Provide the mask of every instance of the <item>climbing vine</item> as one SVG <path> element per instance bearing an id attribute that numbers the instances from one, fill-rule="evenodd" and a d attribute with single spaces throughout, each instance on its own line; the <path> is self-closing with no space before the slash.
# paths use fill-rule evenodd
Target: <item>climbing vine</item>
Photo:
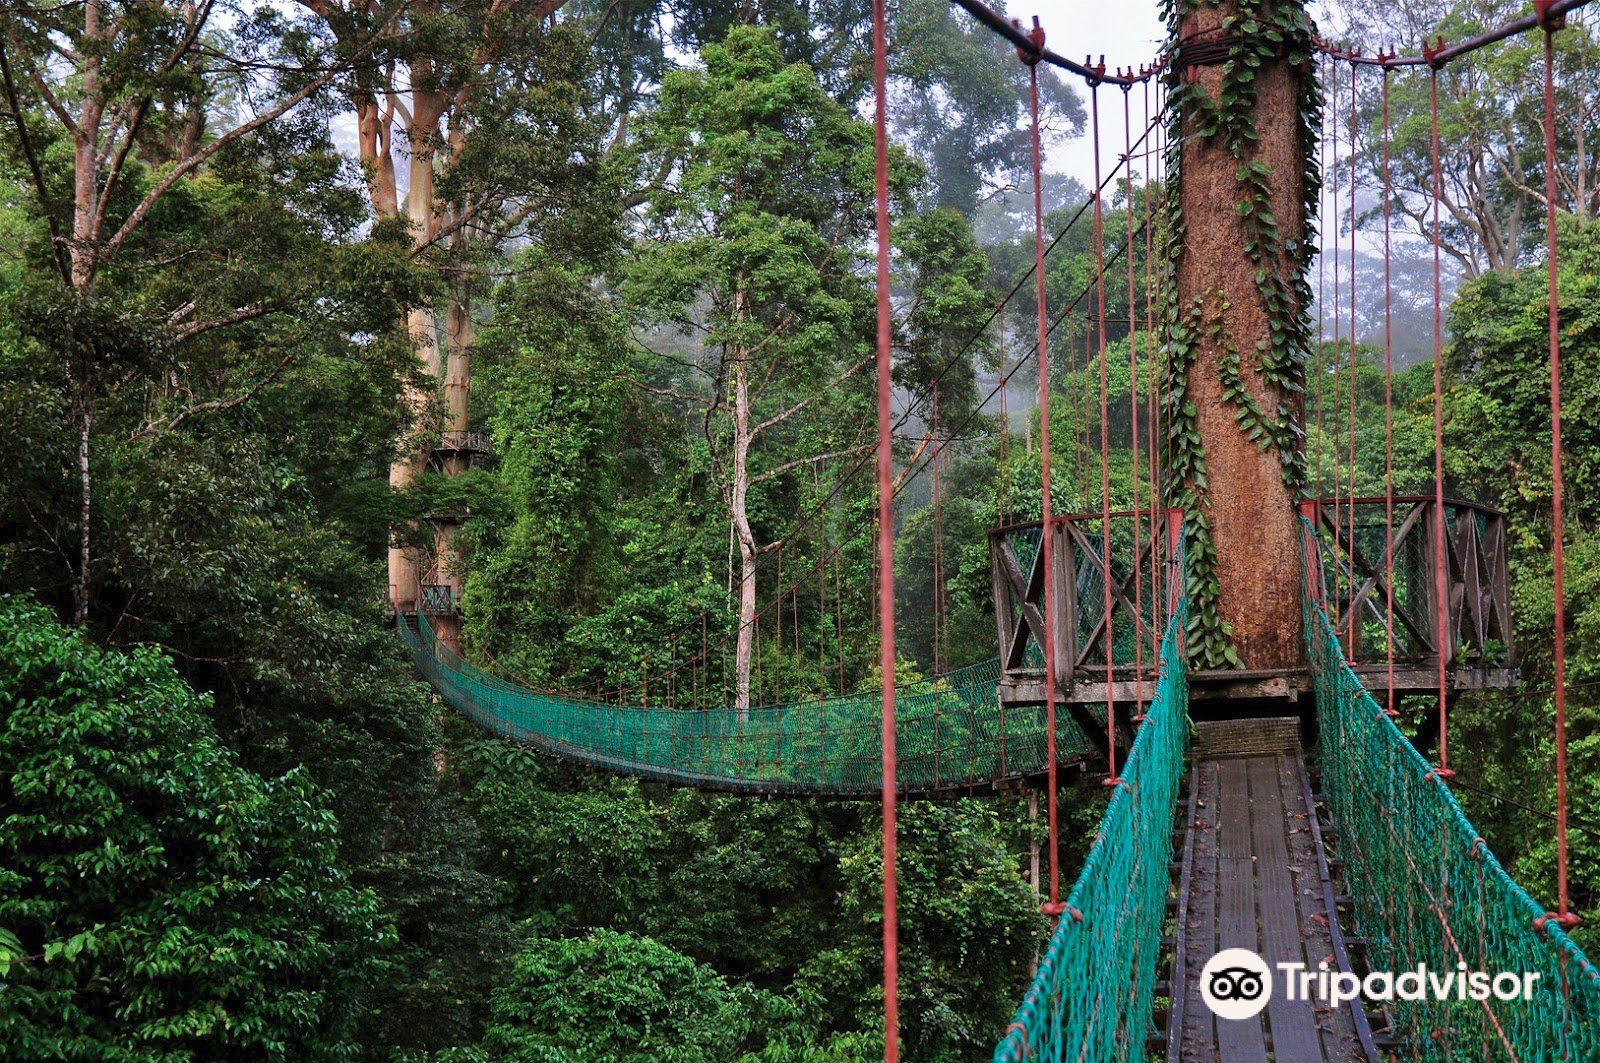
<path id="1" fill-rule="evenodd" d="M 1309 269 L 1320 180 L 1315 148 L 1322 110 L 1320 86 L 1309 74 L 1314 45 L 1313 26 L 1300 4 L 1269 0 L 1235 0 L 1235 10 L 1200 45 L 1200 56 L 1180 44 L 1182 22 L 1200 6 L 1202 0 L 1164 0 L 1163 9 L 1170 31 L 1167 185 L 1172 191 L 1180 188 L 1184 125 L 1192 138 L 1222 147 L 1235 159 L 1236 215 L 1240 219 L 1268 332 L 1251 353 L 1255 370 L 1281 400 L 1268 410 L 1246 388 L 1243 357 L 1225 322 L 1230 300 L 1219 287 L 1185 301 L 1167 299 L 1164 401 L 1169 500 L 1185 510 L 1190 611 L 1188 641 L 1192 664 L 1201 669 L 1243 667 L 1219 608 L 1220 590 L 1210 515 L 1207 463 L 1195 405 L 1187 393 L 1189 370 L 1205 345 L 1218 353 L 1220 383 L 1242 433 L 1260 448 L 1278 454 L 1286 487 L 1298 498 L 1308 480 L 1303 434 L 1297 415 L 1311 343 Z M 1286 62 L 1302 74 L 1297 80 L 1304 224 L 1303 238 L 1285 237 L 1272 207 L 1272 167 L 1259 159 L 1256 113 L 1261 73 L 1272 63 Z M 1176 295 L 1177 263 L 1187 244 L 1180 194 L 1166 195 L 1166 287 Z M 1200 62 L 1220 66 L 1223 81 L 1214 97 L 1188 73 Z"/>

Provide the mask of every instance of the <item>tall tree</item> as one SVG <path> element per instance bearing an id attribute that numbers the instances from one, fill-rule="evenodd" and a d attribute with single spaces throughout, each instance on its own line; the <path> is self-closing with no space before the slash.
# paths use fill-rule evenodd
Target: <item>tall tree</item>
<path id="1" fill-rule="evenodd" d="M 350 56 L 372 48 L 371 34 L 351 34 L 343 53 L 308 25 L 290 26 L 269 8 L 239 17 L 225 28 L 214 23 L 215 3 L 88 0 L 82 4 L 23 3 L 0 12 L 0 85 L 6 97 L 8 132 L 22 161 L 33 208 L 48 231 L 50 254 L 65 302 L 73 304 L 85 327 L 60 351 L 68 364 L 70 417 L 76 429 L 77 549 L 73 564 L 73 616 L 81 623 L 89 616 L 93 561 L 93 441 L 97 404 L 108 376 L 135 370 L 114 348 L 127 345 L 126 329 L 108 323 L 117 314 L 94 306 L 105 279 L 149 226 L 153 212 L 222 151 L 277 122 L 327 89 L 346 67 Z M 197 297 L 161 308 L 158 343 L 186 343 L 216 329 L 234 326 L 284 308 L 287 293 L 281 290 L 230 306 Z M 71 156 L 69 188 L 47 164 L 50 146 L 59 142 Z M 251 380 L 231 395 L 201 403 L 246 403 L 262 384 Z M 88 327 L 88 318 L 97 318 L 111 330 Z M 251 104 L 219 105 L 230 97 Z"/>
<path id="2" fill-rule="evenodd" d="M 374 217 L 405 232 L 414 259 L 434 273 L 432 299 L 410 311 L 408 324 L 418 372 L 404 395 L 416 424 L 399 444 L 388 475 L 391 487 L 402 492 L 416 486 L 426 470 L 438 431 L 467 432 L 474 322 L 472 257 L 494 252 L 507 240 L 538 240 L 562 210 L 569 235 L 589 202 L 605 204 L 606 196 L 579 197 L 578 191 L 602 181 L 596 170 L 597 130 L 587 112 L 585 37 L 550 24 L 561 0 L 525 5 L 502 0 L 449 4 L 420 0 L 388 12 L 368 1 L 299 0 L 346 46 L 381 26 L 383 46 L 369 50 L 343 86 L 356 115 L 358 155 Z M 443 578 L 459 587 L 452 514 L 432 520 L 433 529 L 399 529 L 390 542 L 388 583 L 392 600 L 406 612 L 415 605 L 421 559 L 431 555 Z M 445 471 L 459 472 L 463 464 L 452 458 Z"/>
<path id="3" fill-rule="evenodd" d="M 829 96 L 810 68 L 785 62 L 772 30 L 738 26 L 725 42 L 702 49 L 703 68 L 669 75 L 646 134 L 651 150 L 681 159 L 670 180 L 651 198 L 646 237 L 628 283 L 633 299 L 650 319 L 698 334 L 686 377 L 672 386 L 640 385 L 691 410 L 701 423 L 726 510 L 738 559 L 735 703 L 749 709 L 758 558 L 783 544 L 760 533 L 756 492 L 777 479 L 864 452 L 868 444 L 858 422 L 842 416 L 864 400 L 858 376 L 870 361 L 868 298 L 856 266 L 871 223 L 872 165 L 870 129 Z M 805 440 L 799 454 L 775 444 Z M 904 188 L 908 170 L 899 165 L 895 183 Z"/>
<path id="4" fill-rule="evenodd" d="M 1441 247 L 1469 279 L 1487 270 L 1506 270 L 1521 264 L 1543 244 L 1540 221 L 1544 212 L 1541 39 L 1535 34 L 1524 34 L 1452 61 L 1436 73 L 1439 91 Z M 1600 211 L 1600 140 L 1593 132 L 1600 105 L 1600 38 L 1590 21 L 1576 14 L 1556 37 L 1558 168 L 1559 206 L 1590 217 Z M 1370 52 L 1396 46 L 1415 55 L 1440 35 L 1453 42 L 1480 34 L 1524 14 L 1528 5 L 1512 0 L 1414 0 L 1397 4 L 1365 0 L 1338 0 L 1328 5 L 1329 28 Z M 1431 241 L 1433 189 L 1429 73 L 1425 70 L 1391 74 L 1393 208 L 1401 229 Z M 1363 72 L 1356 84 L 1362 183 L 1366 192 L 1381 195 L 1381 163 L 1379 74 Z M 1343 69 L 1330 91 L 1331 123 L 1341 143 L 1348 141 L 1349 73 Z M 1339 158 L 1348 161 L 1350 149 L 1346 143 Z"/>

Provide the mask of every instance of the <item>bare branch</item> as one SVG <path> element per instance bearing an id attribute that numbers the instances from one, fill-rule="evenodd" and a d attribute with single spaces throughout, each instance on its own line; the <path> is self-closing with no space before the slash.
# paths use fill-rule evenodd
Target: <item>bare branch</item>
<path id="1" fill-rule="evenodd" d="M 796 469 L 867 452 L 875 444 L 860 444 L 848 448 L 791 460 L 750 478 L 750 483 L 754 484 L 768 481 Z"/>
<path id="2" fill-rule="evenodd" d="M 750 435 L 752 439 L 761 432 L 786 420 L 803 410 L 818 398 L 841 385 L 859 372 L 873 360 L 864 357 L 827 385 L 751 429 Z"/>
<path id="3" fill-rule="evenodd" d="M 21 146 L 28 166 L 41 213 L 49 229 L 53 256 L 64 281 L 70 286 L 71 281 L 70 264 L 67 258 L 55 215 L 50 206 L 44 176 L 23 117 L 10 66 L 5 41 L 0 39 L 0 82 L 4 89 L 10 114 L 14 121 Z"/>
<path id="4" fill-rule="evenodd" d="M 635 386 L 645 391 L 658 396 L 682 401 L 704 407 L 709 407 L 713 405 L 712 400 L 707 397 L 688 394 L 668 389 L 654 387 L 630 376 L 629 381 Z"/>
<path id="5" fill-rule="evenodd" d="M 235 309 L 218 317 L 188 324 L 175 330 L 175 337 L 180 341 L 185 341 L 212 330 L 259 318 L 273 311 L 278 305 L 275 301 L 264 300 Z M 194 303 L 186 304 L 188 309 L 185 313 L 192 312 Z M 178 319 L 185 315 L 179 314 Z"/>

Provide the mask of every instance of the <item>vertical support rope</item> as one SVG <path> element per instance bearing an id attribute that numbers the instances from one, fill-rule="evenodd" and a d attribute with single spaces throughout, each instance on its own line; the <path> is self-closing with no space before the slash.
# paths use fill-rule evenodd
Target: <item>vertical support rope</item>
<path id="1" fill-rule="evenodd" d="M 1101 507 L 1102 527 L 1101 562 L 1105 656 L 1105 680 L 1108 769 L 1103 785 L 1114 788 L 1119 782 L 1116 760 L 1116 718 L 1113 680 L 1114 658 L 1114 603 L 1110 562 L 1111 544 L 1109 446 L 1108 356 L 1106 341 L 1105 265 L 1104 246 L 1099 97 L 1099 80 L 1091 82 L 1091 111 L 1095 185 L 1093 215 L 1093 233 L 1097 278 L 1097 341 L 1099 372 L 1100 416 Z"/>
<path id="2" fill-rule="evenodd" d="M 1057 745 L 1055 625 L 1055 592 L 1050 463 L 1051 459 L 1048 340 L 1042 183 L 1042 156 L 1039 115 L 1038 51 L 1043 49 L 1045 34 L 1036 17 L 1031 35 L 1038 50 L 1031 53 L 1018 49 L 1019 58 L 1029 66 L 1030 94 L 1030 134 L 1034 189 L 1036 322 L 1040 417 L 1041 505 L 1041 562 L 1043 569 L 1044 630 L 1042 634 L 1045 679 L 1050 898 L 1047 913 L 1057 916 L 1061 913 L 1058 820 L 1058 764 Z"/>
<path id="3" fill-rule="evenodd" d="M 1160 347 L 1155 341 L 1154 226 L 1152 222 L 1151 172 L 1154 150 L 1148 146 L 1143 154 L 1142 172 L 1145 243 L 1145 300 L 1147 428 L 1148 492 L 1151 561 L 1150 586 L 1152 617 L 1150 632 L 1153 662 L 1159 663 L 1159 645 L 1157 640 L 1164 629 L 1159 582 L 1163 566 L 1158 520 L 1159 461 L 1158 456 L 1158 366 Z M 1150 78 L 1143 79 L 1144 129 L 1150 130 Z"/>
<path id="4" fill-rule="evenodd" d="M 1544 83 L 1544 115 L 1543 124 L 1547 237 L 1548 335 L 1550 386 L 1552 481 L 1552 536 L 1554 627 L 1554 668 L 1557 864 L 1558 908 L 1553 918 L 1567 930 L 1578 923 L 1578 915 L 1570 910 L 1569 883 L 1566 697 L 1566 648 L 1563 491 L 1560 365 L 1559 288 L 1557 253 L 1557 196 L 1553 36 L 1555 28 L 1547 1 L 1536 5 L 1543 31 Z"/>
<path id="5" fill-rule="evenodd" d="M 1447 549 L 1443 478 L 1443 346 L 1440 207 L 1442 192 L 1438 98 L 1438 69 L 1435 65 L 1430 71 L 1430 154 L 1432 186 L 1433 298 L 1433 330 L 1434 350 L 1433 383 L 1434 482 L 1433 542 L 1432 546 L 1438 727 L 1439 774 L 1447 779 L 1455 774 L 1448 768 L 1448 722 L 1447 659 L 1451 637 L 1447 609 L 1448 592 L 1445 553 Z"/>
<path id="6" fill-rule="evenodd" d="M 882 815 L 884 1046 L 885 1063 L 897 1063 L 899 1057 L 898 968 L 896 683 L 895 670 L 893 475 L 892 428 L 892 330 L 890 292 L 890 238 L 886 94 L 887 67 L 886 0 L 873 0 L 871 13 L 873 50 L 876 264 L 876 378 L 877 418 L 876 467 L 878 486 L 877 526 L 878 540 L 878 622 L 881 676 L 881 793 Z"/>
<path id="7" fill-rule="evenodd" d="M 1325 384 L 1323 358 L 1326 335 L 1326 249 L 1328 229 L 1327 210 L 1328 194 L 1325 187 L 1319 187 L 1318 220 L 1319 241 L 1318 256 L 1318 335 L 1315 354 L 1315 428 L 1312 457 L 1315 513 L 1314 526 L 1321 535 L 1321 502 L 1324 491 L 1322 471 L 1323 409 Z M 1325 128 L 1319 131 L 1319 167 L 1323 174 L 1327 173 L 1328 135 Z M 1324 54 L 1319 60 L 1325 85 L 1331 82 L 1331 59 Z"/>
<path id="8" fill-rule="evenodd" d="M 1337 58 L 1329 56 L 1329 80 L 1334 121 L 1328 122 L 1332 177 L 1331 194 L 1329 198 L 1329 223 L 1332 234 L 1332 303 L 1329 318 L 1332 324 L 1331 355 L 1333 361 L 1328 413 L 1333 425 L 1337 425 L 1338 405 L 1342 380 L 1341 355 L 1343 331 L 1343 320 L 1340 310 L 1342 303 L 1341 257 L 1339 251 L 1340 195 L 1342 169 L 1339 159 L 1340 142 L 1337 116 L 1340 94 Z M 1332 524 L 1335 543 L 1342 510 L 1342 481 L 1340 473 L 1340 451 L 1337 428 L 1331 426 L 1328 440 L 1333 506 Z M 1337 603 L 1338 585 L 1329 589 Z M 1319 432 L 1322 428 L 1322 410 L 1319 404 Z M 1334 579 L 1339 579 L 1336 553 Z"/>
<path id="9" fill-rule="evenodd" d="M 1391 227 L 1392 174 L 1391 169 L 1390 70 L 1386 64 L 1382 70 L 1382 146 L 1384 286 L 1385 462 L 1385 589 L 1386 690 L 1385 713 L 1392 717 L 1397 717 L 1395 685 L 1396 648 L 1395 641 L 1393 522 L 1394 510 L 1394 461 Z"/>
<path id="10" fill-rule="evenodd" d="M 1356 546 L 1356 450 L 1357 428 L 1356 416 L 1358 365 L 1357 334 L 1357 234 L 1359 218 L 1357 210 L 1358 125 L 1357 64 L 1351 62 L 1350 68 L 1349 130 L 1350 134 L 1350 177 L 1349 306 L 1348 427 L 1348 477 L 1349 509 L 1348 514 L 1350 593 L 1347 622 L 1348 636 L 1348 658 L 1354 663 L 1357 651 L 1357 623 L 1355 550 Z"/>
<path id="11" fill-rule="evenodd" d="M 1144 705 L 1142 688 L 1145 634 L 1142 607 L 1142 554 L 1139 503 L 1140 443 L 1138 351 L 1137 347 L 1136 282 L 1134 247 L 1134 193 L 1132 159 L 1130 84 L 1124 84 L 1124 165 L 1126 196 L 1125 218 L 1127 273 L 1127 335 L 1129 346 L 1130 381 L 1129 408 L 1130 414 L 1133 554 L 1135 687 L 1135 724 L 1143 721 Z M 1110 546 L 1108 538 L 1107 547 L 1108 557 Z"/>

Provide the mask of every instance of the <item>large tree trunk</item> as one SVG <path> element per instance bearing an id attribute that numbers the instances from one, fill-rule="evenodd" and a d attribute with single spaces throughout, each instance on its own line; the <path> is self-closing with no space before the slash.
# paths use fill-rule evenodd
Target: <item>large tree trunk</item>
<path id="1" fill-rule="evenodd" d="M 357 100 L 358 149 L 366 180 L 371 205 L 378 219 L 392 219 L 399 213 L 399 206 L 395 167 L 391 149 L 390 125 L 375 99 L 370 97 Z"/>
<path id="2" fill-rule="evenodd" d="M 445 319 L 445 432 L 456 440 L 456 448 L 447 452 L 444 473 L 449 476 L 459 475 L 471 467 L 470 453 L 460 447 L 469 428 L 468 399 L 473 328 L 470 305 L 465 295 L 458 291 L 450 300 Z M 455 544 L 458 527 L 454 522 L 439 521 L 435 530 L 435 548 L 440 582 L 449 587 L 453 602 L 460 603 L 464 580 L 464 566 Z M 461 618 L 458 612 L 434 618 L 434 628 L 439 640 L 459 653 L 461 646 Z"/>
<path id="3" fill-rule="evenodd" d="M 1273 343 L 1267 312 L 1255 278 L 1256 265 L 1246 252 L 1247 225 L 1234 207 L 1244 194 L 1236 174 L 1241 165 L 1259 161 L 1270 167 L 1269 197 L 1282 241 L 1299 241 L 1305 237 L 1302 152 L 1306 131 L 1298 114 L 1301 79 L 1312 75 L 1279 59 L 1258 69 L 1254 124 L 1259 139 L 1236 159 L 1221 138 L 1203 139 L 1195 133 L 1204 120 L 1197 107 L 1185 107 L 1180 117 L 1182 141 L 1180 205 L 1187 236 L 1176 260 L 1177 299 L 1183 309 L 1202 303 L 1205 323 L 1197 339 L 1198 350 L 1187 373 L 1188 397 L 1198 410 L 1198 428 L 1209 469 L 1208 507 L 1217 559 L 1221 618 L 1232 630 L 1232 645 L 1248 669 L 1293 668 L 1303 664 L 1299 528 L 1294 498 L 1276 449 L 1259 447 L 1242 430 L 1223 380 L 1226 340 L 1237 354 L 1244 387 L 1264 411 L 1289 410 L 1296 423 L 1303 423 L 1303 400 L 1264 379 L 1255 358 L 1259 343 Z M 1239 16 L 1237 0 L 1198 5 L 1182 22 L 1181 39 L 1222 31 L 1224 20 Z M 1190 66 L 1187 76 L 1217 100 L 1224 77 L 1221 65 Z M 1221 333 L 1210 330 L 1220 319 Z"/>
<path id="4" fill-rule="evenodd" d="M 738 626 L 736 648 L 736 707 L 741 719 L 747 718 L 751 703 L 751 674 L 756 615 L 756 564 L 758 552 L 749 520 L 747 506 L 749 486 L 749 454 L 751 442 L 751 418 L 747 356 L 741 351 L 733 361 L 734 395 L 734 435 L 731 476 L 730 513 L 739 551 L 740 569 Z"/>
<path id="5" fill-rule="evenodd" d="M 434 151 L 444 102 L 437 93 L 413 92 L 411 125 L 408 134 L 410 151 L 406 213 L 415 247 L 421 248 L 432 242 L 438 230 L 434 166 Z M 438 382 L 443 378 L 435 311 L 425 306 L 408 313 L 408 330 L 425 380 Z M 403 603 L 419 601 L 419 570 L 416 552 L 397 539 L 391 541 L 388 562 L 390 592 L 398 610 L 405 611 Z M 426 469 L 427 451 L 415 436 L 402 444 L 402 449 L 391 464 L 389 479 L 391 488 L 401 492 L 415 485 Z M 420 420 L 436 393 L 432 388 L 408 387 L 403 399 L 414 417 Z M 425 80 L 428 72 L 419 64 L 412 76 Z"/>

